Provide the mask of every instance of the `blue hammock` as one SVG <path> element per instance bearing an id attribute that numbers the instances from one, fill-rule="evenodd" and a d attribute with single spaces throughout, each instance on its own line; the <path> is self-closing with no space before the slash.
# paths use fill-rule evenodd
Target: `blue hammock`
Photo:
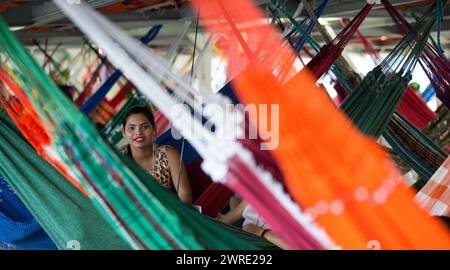
<path id="1" fill-rule="evenodd" d="M 430 84 L 421 95 L 424 100 L 424 101 L 428 103 L 434 96 L 436 96 L 435 90 L 434 89 L 431 84 Z"/>
<path id="2" fill-rule="evenodd" d="M 306 36 L 301 33 L 295 26 L 288 34 L 285 39 L 290 43 L 295 52 L 300 53 L 303 47 L 307 40 Z M 300 23 L 308 34 L 311 34 L 313 28 L 314 28 L 315 24 L 312 18 L 308 17 L 307 17 L 302 21 Z M 321 17 L 322 14 L 325 8 L 328 3 L 328 0 L 324 0 L 321 4 L 314 12 L 314 13 L 317 18 Z"/>
<path id="3" fill-rule="evenodd" d="M 57 248 L 35 219 L 16 195 L 4 178 L 0 175 L 0 249 L 35 250 L 56 250 Z"/>

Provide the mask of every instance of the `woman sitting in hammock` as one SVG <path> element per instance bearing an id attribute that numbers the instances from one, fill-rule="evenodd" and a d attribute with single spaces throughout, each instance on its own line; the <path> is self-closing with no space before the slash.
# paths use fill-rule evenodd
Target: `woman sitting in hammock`
<path id="1" fill-rule="evenodd" d="M 143 169 L 149 174 L 165 188 L 170 191 L 176 193 L 179 199 L 187 204 L 192 204 L 192 194 L 185 166 L 182 162 L 179 153 L 172 147 L 157 145 L 154 142 L 156 131 L 156 127 L 154 117 L 150 109 L 145 106 L 135 106 L 128 109 L 123 118 L 123 128 L 122 132 L 128 143 L 122 150 L 124 154 L 129 156 Z"/>

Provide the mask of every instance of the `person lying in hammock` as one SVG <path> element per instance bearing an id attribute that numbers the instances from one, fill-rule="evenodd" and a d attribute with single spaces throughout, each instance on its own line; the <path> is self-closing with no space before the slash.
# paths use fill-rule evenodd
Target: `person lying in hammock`
<path id="1" fill-rule="evenodd" d="M 236 223 L 243 218 L 244 220 L 242 227 L 244 231 L 251 233 L 264 238 L 268 241 L 272 243 L 282 249 L 287 249 L 287 246 L 284 242 L 276 233 L 271 230 L 261 216 L 255 212 L 251 206 L 250 206 L 246 201 L 242 200 L 234 206 L 230 202 L 230 211 L 223 215 L 219 213 L 218 220 L 224 223 L 231 225 Z"/>
<path id="2" fill-rule="evenodd" d="M 192 204 L 192 193 L 188 178 L 186 169 L 177 150 L 169 146 L 157 145 L 154 143 L 156 131 L 156 126 L 153 114 L 149 108 L 145 106 L 133 106 L 127 110 L 123 118 L 122 123 L 123 127 L 122 131 L 123 137 L 129 142 L 126 146 L 122 148 L 122 152 L 133 159 L 136 163 L 156 180 L 162 186 L 168 190 L 175 193 L 181 201 L 187 204 Z"/>

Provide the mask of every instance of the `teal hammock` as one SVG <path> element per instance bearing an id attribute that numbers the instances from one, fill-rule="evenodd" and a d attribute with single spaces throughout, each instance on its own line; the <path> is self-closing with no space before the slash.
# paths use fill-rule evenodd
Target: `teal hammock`
<path id="1" fill-rule="evenodd" d="M 292 30 L 295 35 L 298 36 L 298 40 L 300 40 L 303 42 L 302 47 L 306 41 L 316 53 L 319 53 L 321 49 L 320 43 L 316 41 L 304 27 L 305 25 L 296 21 L 287 11 L 285 7 L 281 5 L 280 1 L 276 0 L 271 0 L 271 7 L 278 12 L 277 16 L 281 16 L 285 19 L 286 27 Z M 351 92 L 351 88 L 349 82 L 342 71 L 337 64 L 334 63 L 331 67 L 332 72 L 347 92 Z M 293 43 L 295 44 L 290 43 L 295 46 L 293 49 L 299 53 L 296 49 L 299 44 Z"/>
<path id="2" fill-rule="evenodd" d="M 116 145 L 122 138 L 122 121 L 123 117 L 127 110 L 133 106 L 138 105 L 143 105 L 149 102 L 147 100 L 143 95 L 136 91 L 132 91 L 130 96 L 120 110 L 112 118 L 108 123 L 101 131 L 102 136 L 108 141 L 114 145 Z"/>
<path id="3" fill-rule="evenodd" d="M 411 72 L 415 67 L 426 43 L 429 34 L 434 23 L 432 17 L 435 7 L 431 6 L 415 26 L 386 58 L 383 62 L 366 76 L 360 84 L 341 105 L 341 109 L 353 120 L 360 130 L 371 136 L 378 137 L 382 134 L 398 155 L 406 162 L 424 179 L 429 179 L 445 159 L 445 153 L 423 133 L 398 114 L 394 113 L 411 78 Z M 394 119 L 390 121 L 393 115 L 395 115 Z"/>
<path id="4" fill-rule="evenodd" d="M 373 99 L 376 95 L 376 90 L 369 94 L 361 90 L 359 98 L 354 94 L 354 105 L 347 104 L 351 113 L 355 119 L 360 119 L 358 126 L 368 134 L 375 136 L 380 135 L 383 131 L 394 151 L 425 179 L 429 179 L 435 170 L 440 166 L 435 164 L 445 160 L 445 155 L 436 144 L 431 141 L 425 134 L 415 128 L 406 120 L 401 121 L 389 120 L 390 110 L 381 111 L 380 115 L 372 112 L 363 110 L 373 105 L 372 104 Z M 295 27 L 306 39 L 315 51 L 319 52 L 320 46 L 302 27 L 299 23 L 292 18 L 282 6 L 272 1 L 274 8 L 287 19 L 291 27 Z M 380 69 L 376 69 L 365 77 L 357 89 L 367 90 L 374 85 L 377 79 L 376 73 L 381 76 Z M 353 92 L 339 68 L 334 64 L 331 69 L 348 94 Z M 392 91 L 391 95 L 397 95 L 396 100 L 403 95 L 403 91 Z M 385 99 L 387 105 L 396 107 L 397 103 L 392 104 L 392 100 Z M 402 137 L 398 133 L 392 134 L 393 130 L 401 130 L 405 131 Z M 372 117 L 378 117 L 382 119 L 374 125 Z M 380 110 L 384 108 L 384 103 L 380 102 L 378 105 Z M 395 112 L 396 118 L 402 117 Z M 384 132 L 387 124 L 390 128 Z M 411 141 L 416 141 L 415 145 L 411 145 Z M 430 15 L 431 8 L 425 15 Z M 403 84 L 407 84 L 406 79 L 403 79 Z M 403 48 L 405 48 L 408 44 L 403 44 Z M 398 82 L 402 78 L 396 78 Z M 428 160 L 433 160 L 438 162 L 431 162 Z M 364 105 L 359 103 L 367 102 Z M 407 40 L 411 40 L 411 35 Z M 391 57 L 391 61 L 396 60 Z M 427 153 L 427 155 L 421 154 L 422 153 Z M 378 89 L 385 89 L 380 87 Z"/>
<path id="5" fill-rule="evenodd" d="M 14 125 L 4 110 L 0 107 L 0 174 L 6 178 L 21 200 L 60 250 L 71 248 L 71 243 L 79 243 L 81 249 L 130 249 L 129 245 L 121 238 L 117 234 L 94 207 L 90 199 L 85 196 L 48 163 L 39 156 L 23 137 L 20 132 Z"/>

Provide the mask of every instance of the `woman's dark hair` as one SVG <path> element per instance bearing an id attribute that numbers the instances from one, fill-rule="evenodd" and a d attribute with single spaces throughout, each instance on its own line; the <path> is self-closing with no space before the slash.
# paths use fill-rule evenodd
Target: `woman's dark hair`
<path id="1" fill-rule="evenodd" d="M 64 94 L 72 100 L 73 100 L 73 98 L 75 94 L 75 90 L 73 86 L 69 85 L 58 84 L 57 86 L 61 89 Z"/>
<path id="2" fill-rule="evenodd" d="M 122 120 L 122 124 L 124 129 L 125 127 L 129 116 L 136 114 L 143 114 L 149 121 L 153 128 L 155 128 L 155 120 L 153 114 L 151 110 L 148 106 L 137 105 L 129 108 L 126 112 Z"/>

